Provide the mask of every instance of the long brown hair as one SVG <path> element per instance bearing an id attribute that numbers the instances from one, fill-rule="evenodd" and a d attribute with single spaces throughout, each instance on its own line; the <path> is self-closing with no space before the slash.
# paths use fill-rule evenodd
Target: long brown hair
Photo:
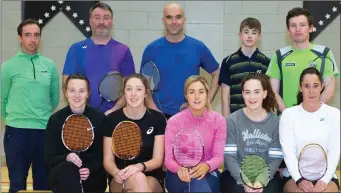
<path id="1" fill-rule="evenodd" d="M 148 80 L 142 75 L 137 73 L 133 73 L 135 74 L 132 74 L 124 79 L 123 86 L 123 88 L 121 90 L 121 96 L 125 95 L 124 94 L 124 91 L 126 87 L 126 83 L 129 82 L 127 81 L 133 78 L 139 79 L 141 81 L 145 88 L 146 96 L 147 94 L 146 98 L 150 97 L 152 97 L 151 94 L 151 92 L 149 87 Z M 147 101 L 148 100 L 144 99 L 144 104 L 147 108 L 148 107 L 147 102 Z"/>
<path id="2" fill-rule="evenodd" d="M 267 95 L 265 99 L 263 99 L 262 106 L 267 112 L 274 111 L 279 108 L 278 104 L 276 100 L 275 95 L 268 77 L 266 75 L 259 73 L 250 73 L 242 80 L 241 85 L 241 89 L 244 90 L 244 86 L 246 81 L 253 80 L 251 79 L 258 80 L 261 84 L 262 88 L 267 91 Z"/>

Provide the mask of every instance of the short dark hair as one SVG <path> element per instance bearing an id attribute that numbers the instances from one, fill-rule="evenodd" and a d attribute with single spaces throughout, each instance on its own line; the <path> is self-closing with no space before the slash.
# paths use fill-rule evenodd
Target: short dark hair
<path id="1" fill-rule="evenodd" d="M 65 89 L 64 87 L 65 91 L 66 91 L 70 80 L 78 79 L 80 80 L 84 80 L 86 82 L 87 88 L 87 90 L 90 94 L 90 82 L 86 76 L 82 74 L 79 73 L 75 73 L 67 77 L 66 81 L 65 82 Z"/>
<path id="2" fill-rule="evenodd" d="M 259 33 L 260 35 L 261 31 L 261 24 L 259 20 L 255 18 L 249 17 L 245 19 L 241 22 L 240 27 L 240 32 L 242 32 L 243 28 L 246 27 L 250 28 L 251 29 L 256 29 Z"/>
<path id="3" fill-rule="evenodd" d="M 73 74 L 72 74 L 66 78 L 65 83 L 65 87 L 63 88 L 64 92 L 64 98 L 67 102 L 68 101 L 66 95 L 67 90 L 69 82 L 71 81 L 69 80 L 74 80 L 76 79 L 85 81 L 86 83 L 88 94 L 90 95 L 91 91 L 90 90 L 90 82 L 88 78 L 84 75 L 79 73 L 75 73 Z M 87 103 L 89 99 L 88 97 L 87 101 Z"/>
<path id="4" fill-rule="evenodd" d="M 19 36 L 22 36 L 23 27 L 27 25 L 31 25 L 34 24 L 38 26 L 40 30 L 40 36 L 42 32 L 42 30 L 40 25 L 36 20 L 29 18 L 24 20 L 19 24 L 19 26 L 17 28 L 17 32 Z"/>
<path id="5" fill-rule="evenodd" d="M 113 17 L 113 12 L 111 8 L 108 4 L 101 2 L 99 2 L 95 4 L 91 7 L 89 13 L 91 18 L 91 15 L 94 9 L 99 8 L 106 10 L 109 10 L 111 14 L 111 17 Z"/>
<path id="6" fill-rule="evenodd" d="M 286 24 L 288 29 L 289 27 L 289 20 L 294 17 L 296 17 L 302 15 L 303 15 L 307 18 L 309 26 L 310 28 L 313 24 L 313 19 L 311 14 L 307 9 L 299 7 L 296 7 L 292 9 L 287 13 L 286 20 Z"/>

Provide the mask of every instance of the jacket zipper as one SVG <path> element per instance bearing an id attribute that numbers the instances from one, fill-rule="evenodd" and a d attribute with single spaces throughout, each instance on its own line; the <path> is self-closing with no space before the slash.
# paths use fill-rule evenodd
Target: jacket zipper
<path id="1" fill-rule="evenodd" d="M 35 70 L 35 66 L 33 60 L 33 58 L 31 58 L 31 62 L 33 66 L 33 71 L 34 79 L 36 79 Z"/>

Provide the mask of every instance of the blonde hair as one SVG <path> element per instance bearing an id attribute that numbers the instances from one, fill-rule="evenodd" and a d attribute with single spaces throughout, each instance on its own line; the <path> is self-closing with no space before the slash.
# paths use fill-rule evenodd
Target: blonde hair
<path id="1" fill-rule="evenodd" d="M 205 105 L 207 109 L 211 109 L 211 105 L 208 98 L 209 88 L 209 86 L 206 79 L 204 77 L 196 75 L 192 75 L 185 81 L 184 88 L 184 93 L 186 96 L 188 88 L 192 83 L 199 82 L 204 86 L 207 96 L 207 100 Z M 180 107 L 180 111 L 181 111 L 189 107 L 188 102 L 186 102 Z"/>

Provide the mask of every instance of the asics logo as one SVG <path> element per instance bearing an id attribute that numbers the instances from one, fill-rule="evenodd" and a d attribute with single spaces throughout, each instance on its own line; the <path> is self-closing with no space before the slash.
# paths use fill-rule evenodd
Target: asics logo
<path id="1" fill-rule="evenodd" d="M 154 129 L 154 127 L 150 127 L 147 131 L 146 133 L 148 134 L 148 135 L 152 133 Z"/>

